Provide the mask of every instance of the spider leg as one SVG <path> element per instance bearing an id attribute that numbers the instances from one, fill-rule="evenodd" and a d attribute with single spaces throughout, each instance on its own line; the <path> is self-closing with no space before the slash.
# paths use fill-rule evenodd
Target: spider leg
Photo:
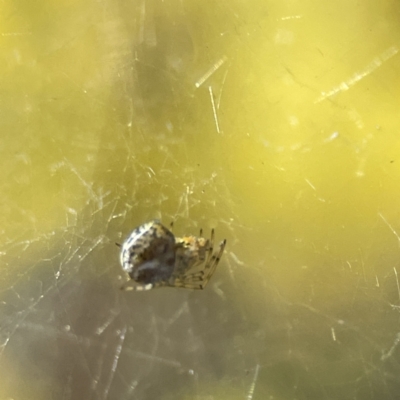
<path id="1" fill-rule="evenodd" d="M 212 258 L 214 242 L 214 229 L 212 229 L 211 232 L 211 236 L 209 240 L 209 247 L 207 251 L 207 255 L 205 263 L 205 265 L 204 269 L 207 269 Z"/>
<path id="2" fill-rule="evenodd" d="M 211 260 L 207 261 L 204 270 L 203 287 L 205 287 L 210 279 L 212 275 L 213 275 L 220 260 L 224 251 L 226 244 L 226 239 L 220 243 L 219 247 L 219 251 L 213 255 L 212 254 Z"/>
<path id="3" fill-rule="evenodd" d="M 185 276 L 185 279 L 183 280 L 179 278 L 176 278 L 170 281 L 169 286 L 173 287 L 189 289 L 201 290 L 205 287 L 200 279 L 198 283 L 196 279 L 195 281 L 187 280 Z"/>
<path id="4" fill-rule="evenodd" d="M 121 285 L 120 290 L 127 291 L 146 291 L 151 289 L 155 287 L 155 285 L 153 284 L 140 285 L 131 280 L 128 281 Z"/>
<path id="5" fill-rule="evenodd" d="M 168 286 L 181 288 L 194 289 L 203 289 L 204 287 L 203 280 L 204 282 L 204 271 L 200 271 L 188 274 L 176 275 L 171 277 L 168 283 Z"/>
<path id="6" fill-rule="evenodd" d="M 205 288 L 209 281 L 211 277 L 214 273 L 222 255 L 226 244 L 226 239 L 220 243 L 219 247 L 219 251 L 212 255 L 212 245 L 211 250 L 207 256 L 207 260 L 205 265 L 204 270 L 181 276 L 177 276 L 173 277 L 169 283 L 170 286 L 185 288 L 190 289 L 196 289 L 201 290 Z M 212 234 L 212 240 L 213 238 L 213 232 Z"/>
<path id="7" fill-rule="evenodd" d="M 209 242 L 209 247 L 207 251 L 207 256 L 205 261 L 204 270 L 210 277 L 215 270 L 215 268 L 213 268 L 213 262 L 215 257 L 213 256 L 214 244 L 214 229 L 212 229 L 211 232 L 211 236 Z M 220 259 L 222 254 L 220 250 L 220 254 L 218 255 Z M 222 251 L 223 253 L 223 248 Z M 217 262 L 218 263 L 219 259 Z"/>

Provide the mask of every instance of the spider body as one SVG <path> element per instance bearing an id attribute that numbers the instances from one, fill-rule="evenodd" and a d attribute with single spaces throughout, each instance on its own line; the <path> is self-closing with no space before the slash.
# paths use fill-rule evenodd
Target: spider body
<path id="1" fill-rule="evenodd" d="M 156 287 L 167 286 L 197 289 L 204 289 L 216 268 L 224 250 L 226 240 L 220 243 L 218 252 L 213 254 L 214 231 L 212 230 L 210 239 L 203 238 L 200 231 L 200 237 L 188 236 L 181 238 L 175 237 L 171 231 L 162 225 L 160 221 L 154 220 L 137 227 L 129 236 L 121 246 L 120 261 L 122 268 L 137 285 L 131 286 L 132 281 L 127 282 L 129 286 L 124 285 L 121 289 L 140 290 L 148 290 Z"/>

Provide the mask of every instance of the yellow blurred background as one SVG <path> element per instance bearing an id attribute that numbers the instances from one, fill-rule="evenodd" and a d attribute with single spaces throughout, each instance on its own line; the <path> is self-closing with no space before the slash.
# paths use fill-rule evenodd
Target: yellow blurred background
<path id="1" fill-rule="evenodd" d="M 47 398 L 218 399 L 394 399 L 400 389 L 399 377 L 400 233 L 400 115 L 400 4 L 394 1 L 232 1 L 220 2 L 182 1 L 76 1 L 52 2 L 4 1 L 0 6 L 0 37 L 1 217 L 0 338 L 0 399 Z M 211 283 L 203 293 L 166 288 L 143 294 L 118 292 L 122 275 L 116 246 L 135 226 L 154 218 L 173 224 L 179 236 L 216 229 L 217 240 L 228 238 L 226 252 Z"/>

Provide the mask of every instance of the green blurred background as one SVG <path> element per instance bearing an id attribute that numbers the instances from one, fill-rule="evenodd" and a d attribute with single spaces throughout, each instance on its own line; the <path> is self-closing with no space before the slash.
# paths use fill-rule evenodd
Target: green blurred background
<path id="1" fill-rule="evenodd" d="M 395 1 L 197 1 L 30 1 L 6 0 L 0 4 L 0 132 L 1 136 L 0 245 L 0 399 L 248 399 L 397 399 L 400 392 L 400 285 L 400 117 L 400 3 Z M 136 226 L 155 217 L 174 224 L 177 236 L 215 229 L 217 241 L 227 237 L 228 244 L 219 268 L 204 292 L 167 288 L 141 293 L 118 291 L 124 276 L 118 262 L 118 243 Z"/>

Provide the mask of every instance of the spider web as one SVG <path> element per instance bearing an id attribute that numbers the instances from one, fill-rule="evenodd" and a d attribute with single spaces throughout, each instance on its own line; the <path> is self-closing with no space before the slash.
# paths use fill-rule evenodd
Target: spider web
<path id="1" fill-rule="evenodd" d="M 385 37 L 385 29 L 395 26 L 357 20 L 366 29 L 348 27 L 341 8 L 332 4 L 325 16 L 333 33 L 344 29 L 347 37 L 324 47 L 323 40 L 296 48 L 293 34 L 299 40 L 310 25 L 319 30 L 319 16 L 326 11 L 309 4 L 300 6 L 284 2 L 278 7 L 267 2 L 205 4 L 184 1 L 168 4 L 146 1 L 117 3 L 106 1 L 71 5 L 43 5 L 43 10 L 22 10 L 18 3 L 6 4 L 4 32 L 6 66 L 0 67 L 14 79 L 2 84 L 4 96 L 2 131 L 14 133 L 4 139 L 3 158 L 0 302 L 0 398 L 111 399 L 363 399 L 397 399 L 399 390 L 399 315 L 400 307 L 399 262 L 400 229 L 397 210 L 387 197 L 398 198 L 394 184 L 398 176 L 385 164 L 371 183 L 358 186 L 371 161 L 383 166 L 376 146 L 394 160 L 397 153 L 381 142 L 398 143 L 386 131 L 384 139 L 348 99 L 334 97 L 351 91 L 366 79 L 398 71 L 398 47 Z M 118 263 L 119 244 L 135 226 L 155 218 L 174 223 L 174 233 L 180 237 L 215 228 L 216 244 L 227 237 L 226 251 L 205 292 L 168 288 L 139 293 L 118 290 L 126 278 Z M 360 31 L 366 35 L 372 25 L 381 37 L 367 52 L 358 49 Z M 303 136 L 287 129 L 299 125 L 302 104 L 318 109 L 305 125 Z M 363 197 L 374 193 L 369 187 L 380 187 L 382 195 L 372 199 L 370 209 L 352 192 L 359 190 Z M 357 133 L 339 134 L 333 121 L 339 115 Z M 338 56 L 347 68 L 332 76 L 329 63 Z M 344 176 L 337 186 L 324 186 L 333 173 Z M 321 86 L 307 73 L 310 68 L 326 77 Z M 350 153 L 354 164 L 343 166 L 342 153 Z M 361 58 L 347 64 L 348 53 L 357 50 Z M 346 17 L 359 7 L 358 2 L 349 2 Z M 394 96 L 386 80 L 389 112 Z M 311 54 L 327 52 L 325 63 Z M 399 123 L 388 118 L 387 124 L 395 131 Z M 261 79 L 267 64 L 271 64 L 266 81 Z M 369 226 L 362 225 L 365 214 L 370 215 Z M 241 79 L 254 89 L 244 91 Z M 250 60 L 240 71 L 243 59 Z M 282 95 L 285 84 L 290 94 Z"/>

